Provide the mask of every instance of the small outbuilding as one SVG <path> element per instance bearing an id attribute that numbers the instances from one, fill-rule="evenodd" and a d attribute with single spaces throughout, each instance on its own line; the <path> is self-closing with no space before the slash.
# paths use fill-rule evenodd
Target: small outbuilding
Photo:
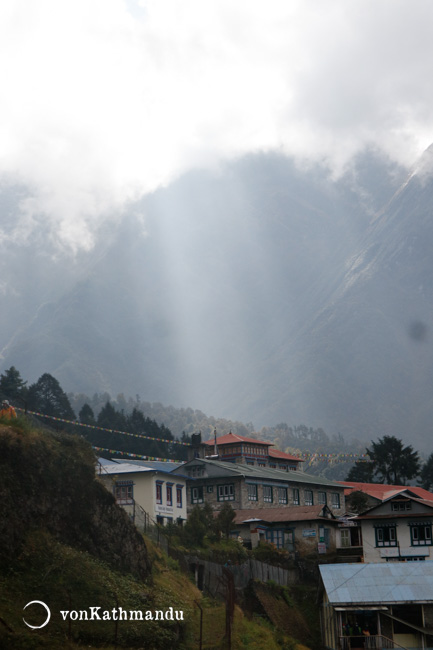
<path id="1" fill-rule="evenodd" d="M 431 650 L 433 646 L 433 561 L 378 564 L 338 564 L 320 565 L 321 583 L 321 622 L 323 645 L 330 650 L 345 650 L 363 648 L 401 648 L 415 650 Z"/>

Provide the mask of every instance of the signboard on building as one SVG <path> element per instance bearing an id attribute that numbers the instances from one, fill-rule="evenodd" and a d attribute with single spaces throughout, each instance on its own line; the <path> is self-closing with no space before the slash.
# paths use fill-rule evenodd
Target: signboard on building
<path id="1" fill-rule="evenodd" d="M 155 506 L 155 510 L 160 513 L 167 513 L 172 514 L 173 512 L 173 507 L 156 504 Z"/>
<path id="2" fill-rule="evenodd" d="M 380 549 L 380 556 L 383 557 L 398 557 L 399 555 L 399 548 L 397 547 L 392 547 L 390 548 L 384 548 Z"/>
<path id="3" fill-rule="evenodd" d="M 316 535 L 316 530 L 311 528 L 309 529 L 303 529 L 303 534 L 302 532 L 303 537 L 315 537 Z"/>
<path id="4" fill-rule="evenodd" d="M 326 552 L 326 544 L 323 542 L 319 542 L 318 545 L 318 553 L 321 554 L 325 554 Z"/>
<path id="5" fill-rule="evenodd" d="M 428 557 L 429 555 L 429 547 L 418 547 L 420 546 L 412 548 L 400 549 L 400 553 L 401 557 L 423 557 L 421 556 Z"/>
<path id="6" fill-rule="evenodd" d="M 357 527 L 357 523 L 351 520 L 347 517 L 345 516 L 341 516 L 343 517 L 340 517 L 338 521 L 339 521 L 338 526 L 341 527 Z"/>

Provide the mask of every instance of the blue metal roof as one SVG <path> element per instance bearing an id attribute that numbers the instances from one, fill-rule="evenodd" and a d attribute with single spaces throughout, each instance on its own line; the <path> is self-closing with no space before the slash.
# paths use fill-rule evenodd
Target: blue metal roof
<path id="1" fill-rule="evenodd" d="M 369 604 L 386 604 L 427 601 L 433 603 L 433 561 L 413 562 L 372 563 L 364 564 L 359 563 L 349 564 L 320 565 L 320 571 L 328 599 L 332 605 Z"/>

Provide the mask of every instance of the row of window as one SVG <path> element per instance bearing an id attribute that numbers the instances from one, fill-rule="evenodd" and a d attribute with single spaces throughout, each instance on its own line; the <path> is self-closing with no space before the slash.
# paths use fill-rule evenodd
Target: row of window
<path id="1" fill-rule="evenodd" d="M 432 545 L 432 528 L 431 524 L 421 524 L 409 523 L 411 540 L 411 546 L 428 546 Z M 386 526 L 379 526 L 375 527 L 376 547 L 393 547 L 398 546 L 396 529 L 396 525 L 390 525 Z"/>
<path id="2" fill-rule="evenodd" d="M 222 455 L 227 454 L 252 454 L 265 456 L 268 455 L 268 446 L 257 446 L 243 445 L 235 446 L 229 445 L 231 446 L 220 446 L 219 451 Z"/>
<path id="3" fill-rule="evenodd" d="M 233 501 L 235 498 L 235 492 L 233 484 L 226 484 L 224 485 L 219 485 L 217 488 L 217 497 L 218 501 Z M 191 487 L 191 503 L 194 504 L 203 503 L 204 499 L 203 495 L 204 491 L 203 485 L 199 487 Z M 212 494 L 213 490 L 213 486 L 207 486 L 207 492 Z"/>
<path id="4" fill-rule="evenodd" d="M 163 504 L 163 481 L 156 481 L 156 504 Z M 173 483 L 166 483 L 166 506 L 173 506 Z M 183 503 L 182 494 L 182 486 L 178 485 L 176 487 L 176 507 L 181 508 Z"/>
<path id="5" fill-rule="evenodd" d="M 289 489 L 285 487 L 276 487 L 269 485 L 263 485 L 263 499 L 264 503 L 277 503 L 284 505 L 289 504 Z M 233 484 L 217 485 L 217 501 L 235 501 L 235 490 Z M 201 486 L 191 488 L 191 500 L 192 504 L 203 503 L 203 492 L 204 488 Z M 247 484 L 248 501 L 258 501 L 258 484 Z M 314 496 L 313 491 L 305 489 L 304 492 L 304 502 L 306 506 L 314 505 Z M 331 505 L 336 509 L 340 508 L 340 493 L 331 493 Z M 292 488 L 292 501 L 293 505 L 300 505 L 300 490 L 297 488 Z M 318 492 L 318 504 L 326 505 L 327 501 L 327 496 L 326 492 Z M 213 492 L 213 486 L 207 486 L 207 493 Z"/>
<path id="6" fill-rule="evenodd" d="M 278 466 L 277 464 L 273 462 L 269 462 L 269 468 L 274 469 L 278 469 L 284 471 L 296 471 L 298 466 L 294 465 L 280 464 Z M 262 467 L 266 467 L 268 464 L 264 461 L 257 460 L 257 466 Z M 254 466 L 256 462 L 252 460 L 248 460 L 247 459 L 246 464 L 250 466 Z"/>
<path id="7" fill-rule="evenodd" d="M 282 487 L 275 488 L 265 485 L 263 488 L 263 500 L 267 503 L 273 503 L 275 494 L 275 501 L 281 504 L 288 504 L 288 488 Z M 306 506 L 310 506 L 314 505 L 314 494 L 312 490 L 306 489 L 304 491 L 304 503 Z M 257 485 L 248 485 L 248 499 L 252 501 L 258 501 Z M 340 508 L 340 493 L 331 493 L 331 506 L 337 509 Z M 300 505 L 300 490 L 297 488 L 292 488 L 292 501 L 293 505 Z M 318 505 L 327 505 L 327 493 L 319 491 L 318 494 Z"/>
<path id="8" fill-rule="evenodd" d="M 283 548 L 289 551 L 295 551 L 295 529 L 283 528 L 280 529 L 276 528 L 270 528 L 265 531 L 265 540 L 273 544 L 279 549 Z M 318 537 L 320 541 L 326 545 L 326 548 L 329 548 L 330 540 L 330 531 L 326 528 L 320 527 Z"/>
<path id="9" fill-rule="evenodd" d="M 118 481 L 114 488 L 114 495 L 117 502 L 121 505 L 133 504 L 133 481 Z M 165 488 L 166 502 L 166 506 L 173 506 L 173 483 L 167 483 Z M 163 487 L 164 481 L 156 481 L 156 504 L 163 504 Z M 182 486 L 180 485 L 176 485 L 176 506 L 181 509 L 183 504 Z"/>

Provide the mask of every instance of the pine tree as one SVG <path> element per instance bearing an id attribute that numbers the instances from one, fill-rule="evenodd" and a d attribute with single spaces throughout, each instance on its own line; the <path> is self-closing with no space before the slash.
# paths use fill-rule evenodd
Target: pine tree
<path id="1" fill-rule="evenodd" d="M 43 414 L 69 420 L 75 420 L 75 416 L 66 393 L 62 389 L 58 381 L 49 373 L 45 373 L 39 378 L 37 382 L 29 387 L 28 394 L 28 405 L 30 410 L 37 411 Z"/>
<path id="2" fill-rule="evenodd" d="M 83 424 L 95 425 L 96 423 L 93 410 L 92 409 L 86 402 L 81 409 L 79 413 L 79 421 Z"/>
<path id="3" fill-rule="evenodd" d="M 419 474 L 420 468 L 420 460 L 418 454 L 411 445 L 404 446 L 402 441 L 392 436 L 385 436 L 376 442 L 372 442 L 371 449 L 366 449 L 366 452 L 370 458 L 371 463 L 365 463 L 358 461 L 350 471 L 347 477 L 347 481 L 384 483 L 398 485 L 406 485 L 407 481 L 414 479 Z"/>
<path id="4" fill-rule="evenodd" d="M 405 485 L 407 481 L 413 479 L 419 474 L 420 468 L 420 463 L 418 452 L 414 451 L 411 445 L 404 447 L 402 441 L 392 436 L 385 436 L 377 442 L 372 442 L 372 450 L 366 449 L 368 454 L 373 461 L 375 474 L 381 480 L 379 482 L 398 485 Z"/>
<path id="5" fill-rule="evenodd" d="M 12 365 L 4 374 L 0 375 L 0 394 L 1 398 L 11 400 L 16 406 L 17 403 L 25 403 L 25 399 L 27 391 L 26 386 L 27 382 L 23 381 L 18 370 Z"/>

